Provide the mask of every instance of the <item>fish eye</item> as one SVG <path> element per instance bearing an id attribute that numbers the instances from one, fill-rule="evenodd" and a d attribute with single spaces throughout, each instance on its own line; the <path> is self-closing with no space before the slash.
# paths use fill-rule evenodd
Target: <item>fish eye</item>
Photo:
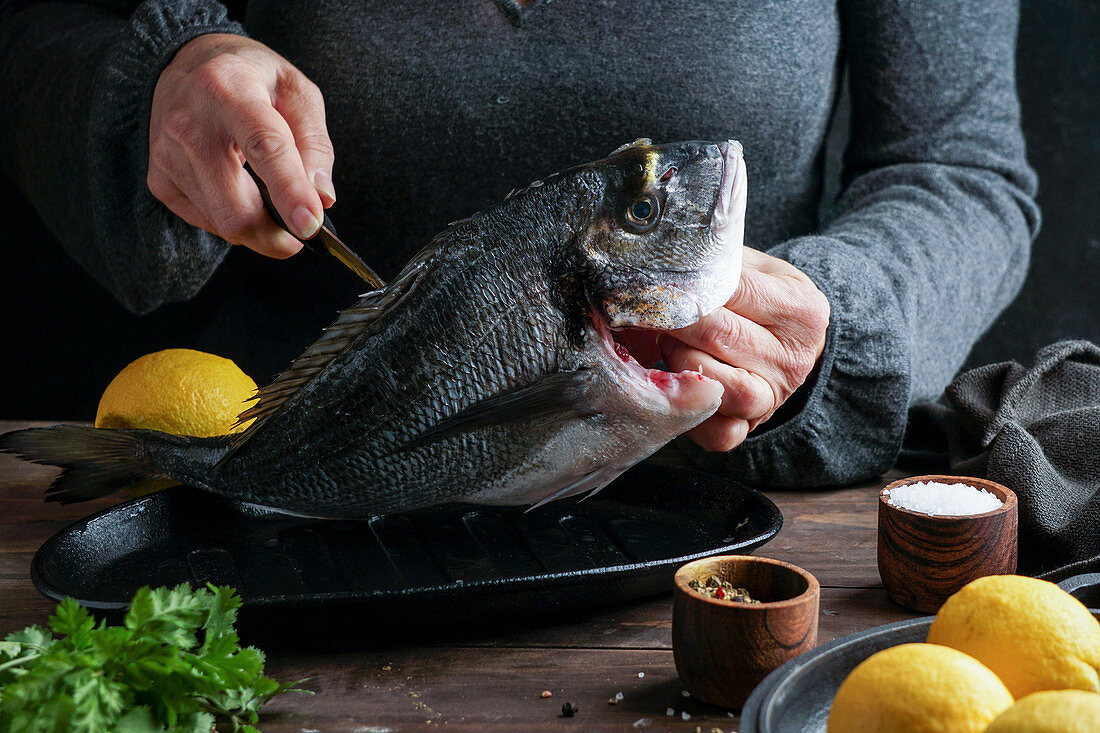
<path id="1" fill-rule="evenodd" d="M 647 193 L 632 202 L 626 212 L 625 221 L 631 231 L 638 233 L 646 232 L 655 225 L 660 216 L 660 204 L 658 199 L 652 194 Z"/>

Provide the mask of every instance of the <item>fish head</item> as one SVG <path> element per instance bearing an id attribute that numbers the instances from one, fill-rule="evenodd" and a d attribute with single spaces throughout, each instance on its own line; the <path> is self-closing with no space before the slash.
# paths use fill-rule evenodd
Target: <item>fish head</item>
<path id="1" fill-rule="evenodd" d="M 590 223 L 578 239 L 588 301 L 600 312 L 612 329 L 633 328 L 669 330 L 688 326 L 724 304 L 733 296 L 740 279 L 747 187 L 743 148 L 737 141 L 714 142 L 694 141 L 655 146 L 643 139 L 624 146 L 605 159 L 589 165 L 602 181 L 602 198 Z"/>
<path id="2" fill-rule="evenodd" d="M 606 159 L 590 164 L 589 180 L 599 180 L 599 201 L 577 241 L 578 279 L 583 282 L 590 329 L 587 343 L 594 349 L 593 370 L 598 376 L 596 408 L 609 430 L 607 445 L 632 446 L 636 460 L 704 421 L 719 408 L 725 388 L 715 379 L 699 370 L 665 371 L 657 344 L 658 333 L 686 327 L 729 302 L 740 282 L 747 188 L 747 179 L 742 147 L 735 140 L 716 143 L 695 141 L 656 146 L 645 139 L 619 149 Z"/>

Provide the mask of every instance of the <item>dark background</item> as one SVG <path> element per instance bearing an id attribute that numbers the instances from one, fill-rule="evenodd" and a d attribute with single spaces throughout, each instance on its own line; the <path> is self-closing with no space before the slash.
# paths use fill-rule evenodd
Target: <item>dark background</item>
<path id="1" fill-rule="evenodd" d="M 1094 0 L 1038 0 L 1022 4 L 1018 60 L 1018 78 L 1029 161 L 1039 173 L 1043 227 L 1034 247 L 1030 273 L 1020 296 L 973 349 L 967 366 L 1011 359 L 1028 362 L 1039 347 L 1064 338 L 1085 338 L 1100 343 L 1100 4 Z M 179 345 L 230 355 L 204 342 L 214 304 L 228 289 L 255 287 L 248 273 L 254 269 L 281 278 L 278 262 L 250 259 L 242 263 L 235 252 L 194 303 L 168 305 L 141 319 L 128 313 L 71 261 L 9 180 L 0 176 L 0 217 L 7 235 L 0 250 L 0 293 L 3 325 L 0 331 L 0 416 L 6 419 L 91 420 L 102 389 L 126 363 L 144 353 Z M 269 376 L 251 368 L 246 355 L 232 354 L 239 364 L 262 384 Z M 257 287 L 254 302 L 257 309 L 280 293 Z M 315 322 L 326 325 L 335 314 L 318 311 Z M 278 339 L 278 334 L 257 335 L 255 346 Z M 285 287 L 295 288 L 295 276 L 286 276 Z M 328 266 L 306 262 L 306 268 Z M 234 314 L 248 320 L 248 312 Z"/>

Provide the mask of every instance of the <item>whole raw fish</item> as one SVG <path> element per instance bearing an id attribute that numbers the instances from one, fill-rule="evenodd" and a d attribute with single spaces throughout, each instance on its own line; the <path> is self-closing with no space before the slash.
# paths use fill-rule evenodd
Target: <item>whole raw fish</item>
<path id="1" fill-rule="evenodd" d="M 143 430 L 108 430 L 64 425 L 19 431 L 0 437 L 0 446 L 29 459 L 65 468 L 47 492 L 47 499 L 69 502 L 100 496 L 145 479 L 165 476 L 235 499 L 312 517 L 362 517 L 454 501 L 511 505 L 536 504 L 604 486 L 629 467 L 716 412 L 723 386 L 694 371 L 673 373 L 642 367 L 615 338 L 617 328 L 668 330 L 688 325 L 727 302 L 739 283 L 746 196 L 746 172 L 740 143 L 685 142 L 658 146 L 641 139 L 604 158 L 537 181 L 493 207 L 449 226 L 415 257 L 389 286 L 362 296 L 275 381 L 263 389 L 241 420 L 256 419 L 244 433 L 213 438 L 190 438 Z"/>

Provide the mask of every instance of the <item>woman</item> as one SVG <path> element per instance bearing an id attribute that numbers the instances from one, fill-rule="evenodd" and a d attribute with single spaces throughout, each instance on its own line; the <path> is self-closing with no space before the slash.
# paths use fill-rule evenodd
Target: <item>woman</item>
<path id="1" fill-rule="evenodd" d="M 739 292 L 726 307 L 661 343 L 661 356 L 676 369 L 700 363 L 727 386 L 720 412 L 690 433 L 698 462 L 749 482 L 774 486 L 820 486 L 866 478 L 889 468 L 898 452 L 910 404 L 938 396 L 978 336 L 1017 293 L 1038 221 L 1034 176 L 1025 161 L 1014 82 L 1016 3 L 943 0 L 741 2 L 693 8 L 679 2 L 601 3 L 470 1 L 441 7 L 423 2 L 249 3 L 241 26 L 213 1 L 149 1 L 132 10 L 108 3 L 12 9 L 0 37 L 7 108 L 0 112 L 4 166 L 84 268 L 133 312 L 193 297 L 210 330 L 270 333 L 267 351 L 286 363 L 321 325 L 317 313 L 351 303 L 355 283 L 301 256 L 272 269 L 238 252 L 224 265 L 228 241 L 272 258 L 289 257 L 301 246 L 270 223 L 241 164 L 247 159 L 268 183 L 282 217 L 306 237 L 338 194 L 340 233 L 386 278 L 446 223 L 477 211 L 533 177 L 600 156 L 630 139 L 740 139 L 745 146 L 751 187 L 747 239 L 746 266 Z M 825 216 L 821 210 L 825 140 L 845 67 L 850 81 L 852 112 L 842 194 Z"/>

